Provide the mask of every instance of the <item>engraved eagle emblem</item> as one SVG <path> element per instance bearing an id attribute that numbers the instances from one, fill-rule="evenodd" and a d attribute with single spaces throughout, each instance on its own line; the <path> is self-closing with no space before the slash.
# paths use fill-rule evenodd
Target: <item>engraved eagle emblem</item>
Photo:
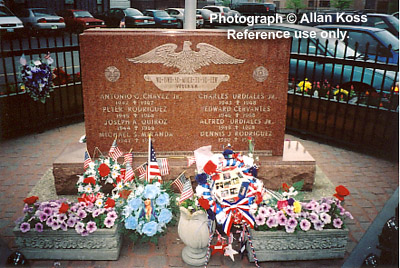
<path id="1" fill-rule="evenodd" d="M 194 74 L 199 69 L 204 66 L 207 66 L 211 64 L 239 64 L 244 62 L 246 60 L 237 59 L 212 45 L 205 43 L 198 43 L 196 47 L 199 51 L 193 51 L 191 48 L 192 43 L 189 41 L 184 41 L 182 51 L 176 52 L 178 46 L 172 43 L 168 43 L 157 47 L 146 53 L 134 58 L 127 58 L 127 60 L 136 63 L 161 63 L 168 67 L 174 67 L 179 69 L 178 74 Z"/>

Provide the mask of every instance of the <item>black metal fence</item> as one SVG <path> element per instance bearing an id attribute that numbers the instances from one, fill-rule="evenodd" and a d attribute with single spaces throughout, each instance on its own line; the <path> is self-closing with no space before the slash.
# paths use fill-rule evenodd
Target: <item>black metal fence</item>
<path id="1" fill-rule="evenodd" d="M 354 50 L 342 43 L 333 43 L 302 39 L 294 39 L 291 52 L 287 118 L 286 126 L 288 131 L 301 133 L 306 136 L 313 136 L 357 148 L 366 148 L 391 154 L 397 157 L 398 141 L 398 65 L 389 63 L 389 58 L 384 62 L 378 62 L 378 56 L 373 62 L 362 55 L 371 54 L 367 49 L 361 56 L 357 51 L 357 45 Z M 31 37 L 8 39 L 2 38 L 0 44 L 1 61 L 0 66 L 0 139 L 42 130 L 57 125 L 83 119 L 83 105 L 80 75 L 79 46 L 78 35 L 64 33 L 57 36 Z M 53 58 L 54 90 L 45 105 L 34 101 L 19 87 L 19 59 L 23 53 L 29 61 L 43 56 L 49 52 Z"/>

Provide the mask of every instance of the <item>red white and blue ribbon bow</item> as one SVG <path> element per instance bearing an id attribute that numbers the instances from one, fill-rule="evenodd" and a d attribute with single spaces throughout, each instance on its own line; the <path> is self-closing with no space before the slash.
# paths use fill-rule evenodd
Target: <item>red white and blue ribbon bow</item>
<path id="1" fill-rule="evenodd" d="M 249 214 L 250 207 L 250 203 L 248 198 L 244 198 L 234 203 L 228 202 L 230 201 L 223 200 L 222 203 L 223 210 L 227 216 L 223 225 L 224 229 L 224 231 L 228 236 L 230 235 L 230 231 L 234 220 L 234 214 L 238 211 L 241 215 L 243 220 L 249 224 L 252 229 L 254 226 L 254 219 L 250 213 Z"/>

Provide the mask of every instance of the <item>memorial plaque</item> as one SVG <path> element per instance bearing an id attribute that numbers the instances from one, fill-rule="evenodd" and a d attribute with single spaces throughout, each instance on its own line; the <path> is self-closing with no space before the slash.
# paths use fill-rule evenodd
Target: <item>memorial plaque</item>
<path id="1" fill-rule="evenodd" d="M 103 152 L 107 152 L 116 137 L 121 151 L 147 152 L 148 137 L 150 133 L 157 152 L 186 153 L 206 145 L 212 145 L 213 150 L 220 151 L 229 143 L 238 151 L 247 151 L 249 136 L 255 141 L 255 149 L 262 155 L 283 155 L 290 48 L 290 39 L 272 40 L 227 40 L 226 31 L 144 30 L 101 29 L 85 31 L 81 36 L 81 60 L 84 95 L 85 121 L 88 151 L 92 154 L 96 146 Z"/>

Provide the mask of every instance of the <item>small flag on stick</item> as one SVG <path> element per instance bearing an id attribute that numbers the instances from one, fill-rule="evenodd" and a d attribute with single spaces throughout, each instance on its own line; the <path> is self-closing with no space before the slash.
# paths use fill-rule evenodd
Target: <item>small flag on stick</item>
<path id="1" fill-rule="evenodd" d="M 194 194 L 190 179 L 187 179 L 183 173 L 180 177 L 178 177 L 183 184 L 183 185 L 180 198 L 179 201 L 179 203 L 181 203 L 187 199 L 191 198 Z"/>
<path id="2" fill-rule="evenodd" d="M 129 164 L 132 166 L 133 162 L 133 152 L 130 151 L 130 152 L 124 155 L 124 162 L 126 165 Z"/>
<path id="3" fill-rule="evenodd" d="M 88 152 L 87 153 L 87 149 L 85 152 L 84 159 L 84 169 L 86 169 L 90 166 L 89 165 L 92 161 Z"/>
<path id="4" fill-rule="evenodd" d="M 115 161 L 124 154 L 120 151 L 120 150 L 117 144 L 117 143 L 116 139 L 115 139 L 110 149 L 109 153 L 109 157 L 110 157 Z"/>
<path id="5" fill-rule="evenodd" d="M 169 166 L 168 159 L 166 158 L 160 158 L 156 160 L 158 161 L 157 162 L 160 169 L 160 172 L 161 176 L 164 176 L 169 174 Z"/>

